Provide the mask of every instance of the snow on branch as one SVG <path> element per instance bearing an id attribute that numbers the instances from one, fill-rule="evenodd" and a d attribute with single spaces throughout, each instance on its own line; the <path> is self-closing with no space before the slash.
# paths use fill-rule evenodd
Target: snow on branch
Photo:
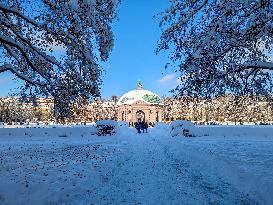
<path id="1" fill-rule="evenodd" d="M 0 20 L 1 24 L 0 31 L 0 50 L 3 61 L 0 72 L 10 71 L 30 85 L 41 86 L 44 92 L 44 87 L 50 95 L 57 97 L 64 96 L 63 100 L 71 101 L 81 95 L 92 97 L 99 95 L 99 87 L 101 83 L 100 76 L 101 72 L 100 61 L 106 61 L 113 47 L 113 43 L 114 37 L 111 29 L 111 25 L 116 16 L 116 8 L 119 0 L 88 1 L 84 1 L 80 3 L 78 1 L 44 0 L 33 1 L 30 10 L 27 3 L 15 0 L 0 1 Z M 61 45 L 65 48 L 61 58 L 55 58 L 52 49 L 52 44 L 57 45 Z"/>
<path id="2" fill-rule="evenodd" d="M 272 62 L 257 61 L 253 62 L 247 62 L 242 65 L 243 67 L 250 68 L 264 69 L 267 70 L 273 70 L 273 62 Z"/>
<path id="3" fill-rule="evenodd" d="M 6 6 L 2 3 L 0 1 L 0 10 L 1 10 L 6 13 L 11 13 L 16 15 L 22 18 L 28 22 L 29 23 L 33 24 L 35 26 L 40 27 L 43 25 L 41 24 L 40 24 L 34 20 L 29 17 L 25 15 L 21 12 L 18 10 L 17 9 Z"/>
<path id="4" fill-rule="evenodd" d="M 252 1 L 214 0 L 209 1 L 203 0 L 177 0 L 171 2 L 170 8 L 162 15 L 162 19 L 160 25 L 163 30 L 158 44 L 157 53 L 161 50 L 170 50 L 170 62 L 166 65 L 178 65 L 178 69 L 181 73 L 182 82 L 177 88 L 175 92 L 201 95 L 205 96 L 232 92 L 239 93 L 247 91 L 248 92 L 269 93 L 273 91 L 273 85 L 272 72 L 268 72 L 273 69 L 269 54 L 272 50 L 273 42 L 273 26 L 272 22 L 273 12 L 273 3 L 270 1 Z M 266 48 L 270 52 L 265 52 L 262 47 Z M 183 76 L 188 76 L 185 80 Z"/>
<path id="5" fill-rule="evenodd" d="M 30 78 L 29 78 L 25 75 L 21 73 L 10 64 L 5 64 L 1 66 L 0 67 L 0 73 L 6 71 L 10 71 L 14 74 L 19 78 L 24 80 L 32 85 L 46 86 L 47 84 L 45 82 L 35 81 Z"/>

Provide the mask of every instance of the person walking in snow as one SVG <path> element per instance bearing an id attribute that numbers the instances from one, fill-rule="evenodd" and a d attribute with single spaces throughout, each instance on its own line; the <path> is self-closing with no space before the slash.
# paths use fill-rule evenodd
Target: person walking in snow
<path id="1" fill-rule="evenodd" d="M 146 123 L 145 121 L 144 126 L 146 132 L 147 134 L 148 125 L 147 121 Z"/>
<path id="2" fill-rule="evenodd" d="M 144 134 L 145 130 L 147 134 L 147 130 L 148 126 L 147 122 L 142 121 L 141 123 L 140 121 L 140 128 Z"/>
<path id="3" fill-rule="evenodd" d="M 136 122 L 135 123 L 135 128 L 137 129 L 138 133 L 141 133 L 141 126 L 140 121 Z"/>

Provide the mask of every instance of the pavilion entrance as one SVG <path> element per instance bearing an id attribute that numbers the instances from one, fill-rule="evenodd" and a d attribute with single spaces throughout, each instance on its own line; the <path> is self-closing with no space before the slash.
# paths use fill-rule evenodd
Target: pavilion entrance
<path id="1" fill-rule="evenodd" d="M 139 121 L 143 122 L 141 121 L 145 121 L 145 113 L 141 110 L 140 110 L 136 112 L 136 119 L 137 123 Z"/>

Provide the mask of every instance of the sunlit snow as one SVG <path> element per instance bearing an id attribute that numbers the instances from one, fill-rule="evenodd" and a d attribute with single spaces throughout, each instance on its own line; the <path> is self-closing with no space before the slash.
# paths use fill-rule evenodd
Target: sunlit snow
<path id="1" fill-rule="evenodd" d="M 0 205 L 23 204 L 152 204 L 273 204 L 273 138 L 271 126 L 222 126 L 220 133 L 219 126 L 201 126 L 196 128 L 200 133 L 200 137 L 192 137 L 186 138 L 180 134 L 171 138 L 169 126 L 162 123 L 153 128 L 149 128 L 147 133 L 138 134 L 134 128 L 120 127 L 114 136 L 97 136 L 95 126 L 77 127 L 35 128 L 0 128 Z"/>

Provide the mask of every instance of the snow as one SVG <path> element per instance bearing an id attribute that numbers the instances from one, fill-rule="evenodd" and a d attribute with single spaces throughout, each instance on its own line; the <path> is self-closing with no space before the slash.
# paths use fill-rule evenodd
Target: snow
<path id="1" fill-rule="evenodd" d="M 147 204 L 273 204 L 273 143 L 272 126 L 199 126 L 197 130 L 207 133 L 201 137 L 186 138 L 181 135 L 174 137 L 170 137 L 168 124 L 157 123 L 154 128 L 149 128 L 148 133 L 138 134 L 135 129 L 124 126 L 118 126 L 117 134 L 113 136 L 96 136 L 95 131 L 95 126 L 76 126 L 49 128 L 0 128 L 0 204 L 6 205 L 19 204 Z M 64 133 L 67 137 L 59 137 Z M 248 132 L 253 134 L 248 136 Z"/>
<path id="2" fill-rule="evenodd" d="M 273 153 L 272 148 L 273 144 L 272 137 L 268 139 L 263 137 L 261 138 L 247 139 L 223 137 L 213 138 L 215 137 L 206 137 L 202 138 L 199 138 L 193 142 L 184 142 L 188 152 L 193 151 L 192 160 L 197 161 L 196 165 L 204 167 L 204 165 L 210 174 L 213 170 L 218 175 L 240 190 L 247 193 L 258 201 L 263 204 L 272 204 L 273 200 L 273 176 L 272 172 L 273 166 Z"/>
<path id="3" fill-rule="evenodd" d="M 155 129 L 153 130 L 157 130 L 161 132 L 162 130 L 164 132 L 168 130 L 169 128 L 169 127 L 166 123 L 160 122 L 156 122 L 154 126 Z"/>
<path id="4" fill-rule="evenodd" d="M 3 137 L 8 137 L 8 138 L 20 136 L 24 139 L 27 138 L 33 138 L 34 140 L 37 138 L 46 139 L 44 140 L 51 138 L 56 138 L 61 136 L 65 136 L 70 137 L 75 135 L 79 136 L 83 136 L 94 135 L 97 131 L 96 127 L 92 126 L 81 127 L 58 127 L 54 126 L 51 128 L 2 128 L 0 131 L 0 136 Z"/>
<path id="5" fill-rule="evenodd" d="M 146 103 L 148 104 L 152 104 L 143 98 L 145 95 L 154 96 L 160 99 L 160 97 L 156 94 L 148 90 L 131 90 L 123 95 L 119 100 L 117 104 L 120 105 L 124 104 L 128 104 L 128 105 L 136 103 L 137 101 L 141 101 Z"/>
<path id="6" fill-rule="evenodd" d="M 129 124 L 127 122 L 123 121 L 118 121 L 118 126 L 125 127 L 129 127 Z"/>
<path id="7" fill-rule="evenodd" d="M 118 125 L 118 123 L 116 121 L 112 120 L 100 120 L 96 122 L 96 125 L 99 126 L 110 126 L 117 127 Z"/>
<path id="8" fill-rule="evenodd" d="M 241 125 L 243 126 L 237 125 L 215 125 L 209 126 L 211 125 L 208 125 L 204 126 L 197 126 L 198 132 L 200 135 L 207 136 L 218 137 L 218 136 L 234 138 L 239 138 L 237 137 L 248 139 L 259 137 L 272 137 L 273 127 L 273 126 L 269 125 L 260 126 L 250 125 Z"/>

